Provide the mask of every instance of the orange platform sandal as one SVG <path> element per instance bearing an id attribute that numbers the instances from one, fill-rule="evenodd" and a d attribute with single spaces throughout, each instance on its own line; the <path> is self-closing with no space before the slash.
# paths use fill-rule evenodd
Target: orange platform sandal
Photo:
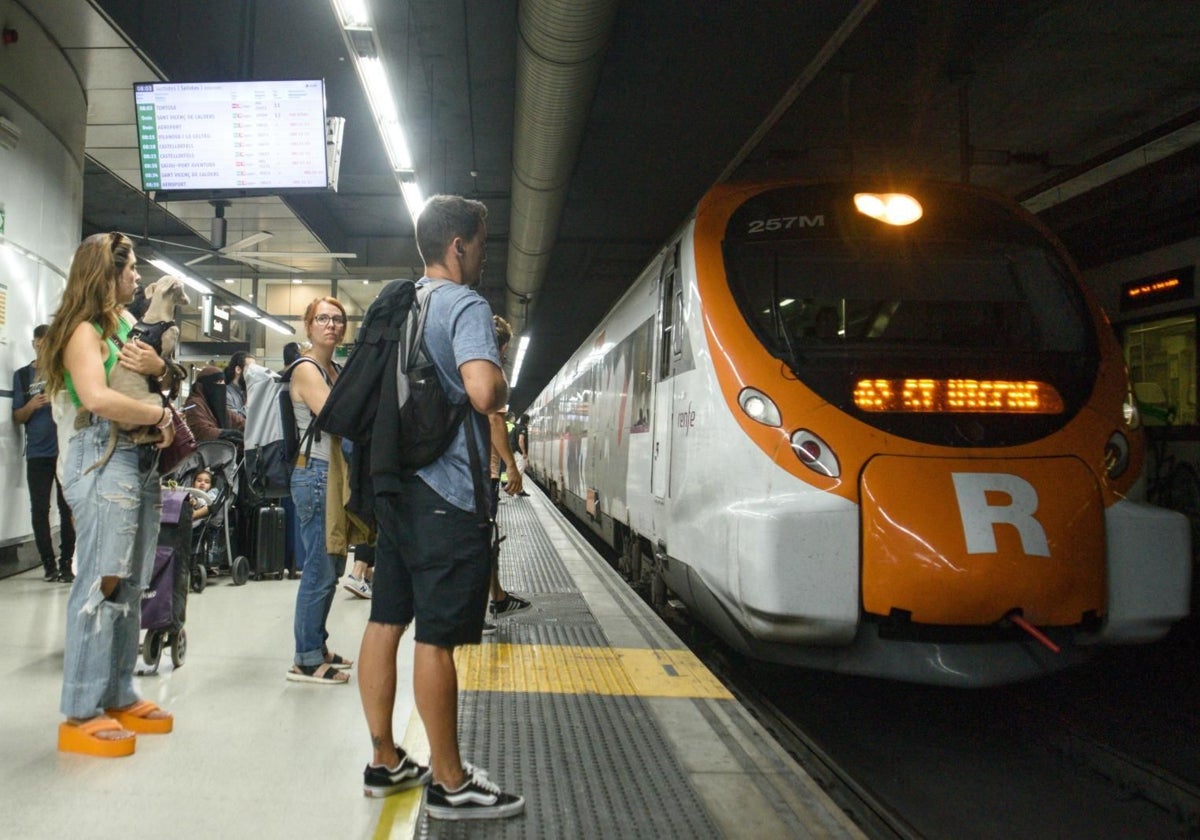
<path id="1" fill-rule="evenodd" d="M 151 701 L 143 699 L 124 709 L 105 709 L 106 713 L 127 729 L 140 734 L 166 734 L 173 731 L 173 717 Z M 150 717 L 159 712 L 164 713 L 164 717 Z"/>
<path id="2" fill-rule="evenodd" d="M 72 752 L 100 757 L 121 757 L 133 754 L 136 746 L 136 735 L 111 718 L 98 716 L 89 720 L 76 724 L 65 722 L 60 723 L 58 734 L 58 750 L 65 752 Z M 100 737 L 101 732 L 127 732 L 129 737 L 111 738 Z"/>

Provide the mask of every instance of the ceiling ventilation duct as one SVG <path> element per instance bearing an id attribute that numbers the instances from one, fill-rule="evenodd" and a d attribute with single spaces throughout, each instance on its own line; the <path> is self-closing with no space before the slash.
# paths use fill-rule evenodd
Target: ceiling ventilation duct
<path id="1" fill-rule="evenodd" d="M 510 240 L 507 267 L 506 311 L 515 335 L 524 332 L 538 290 L 544 281 L 558 229 L 561 213 L 619 0 L 522 0 L 519 9 Z"/>

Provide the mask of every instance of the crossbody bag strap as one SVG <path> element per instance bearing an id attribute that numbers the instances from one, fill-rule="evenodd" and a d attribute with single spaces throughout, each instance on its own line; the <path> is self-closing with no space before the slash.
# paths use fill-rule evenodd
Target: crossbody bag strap
<path id="1" fill-rule="evenodd" d="M 487 518 L 488 522 L 492 522 L 482 480 L 482 463 L 476 442 L 476 432 L 472 416 L 477 412 L 468 404 L 467 411 L 463 421 L 466 425 L 466 433 L 469 458 L 475 497 L 476 512 Z"/>

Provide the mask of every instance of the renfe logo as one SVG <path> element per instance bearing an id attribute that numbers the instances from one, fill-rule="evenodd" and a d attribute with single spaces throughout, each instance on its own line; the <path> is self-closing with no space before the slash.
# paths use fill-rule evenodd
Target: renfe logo
<path id="1" fill-rule="evenodd" d="M 1034 518 L 1039 502 L 1036 490 L 1029 482 L 1015 475 L 999 473 L 952 473 L 968 554 L 997 553 L 997 547 L 994 526 L 1000 523 L 1011 525 L 1018 532 L 1024 552 L 1028 555 L 1050 557 L 1048 542 L 1043 526 Z M 988 491 L 1007 495 L 1009 504 L 989 504 L 987 496 Z"/>

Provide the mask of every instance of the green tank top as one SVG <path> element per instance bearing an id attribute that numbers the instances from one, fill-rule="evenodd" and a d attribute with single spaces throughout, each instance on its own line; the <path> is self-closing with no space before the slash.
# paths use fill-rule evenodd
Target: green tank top
<path id="1" fill-rule="evenodd" d="M 108 383 L 112 369 L 116 365 L 119 349 L 117 342 L 110 338 L 105 340 L 109 351 L 104 363 L 106 385 Z M 78 409 L 82 405 L 74 388 L 69 371 L 64 373 L 64 384 L 74 406 Z M 118 318 L 117 336 L 122 344 L 127 340 L 132 326 L 123 318 Z M 102 332 L 101 326 L 96 323 L 91 324 L 96 330 L 98 334 Z"/>

